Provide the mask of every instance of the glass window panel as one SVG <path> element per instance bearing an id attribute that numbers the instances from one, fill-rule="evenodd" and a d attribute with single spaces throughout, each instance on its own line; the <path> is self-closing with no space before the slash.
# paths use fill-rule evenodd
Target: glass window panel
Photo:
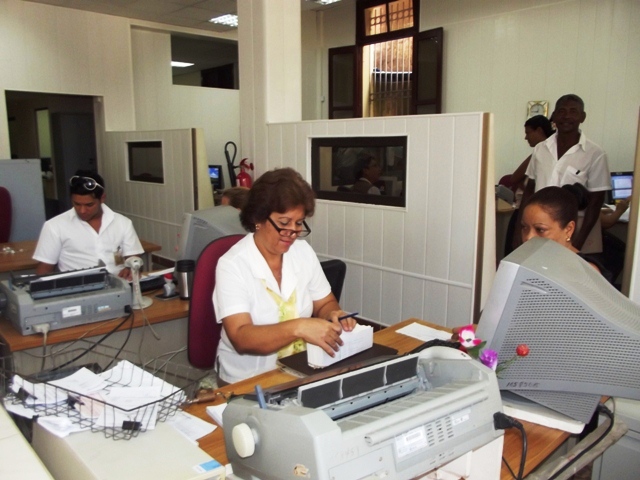
<path id="1" fill-rule="evenodd" d="M 365 35 L 369 36 L 388 32 L 387 26 L 386 13 L 386 6 L 385 4 L 364 9 L 365 21 Z"/>
<path id="2" fill-rule="evenodd" d="M 340 119 L 355 118 L 354 115 L 352 108 L 347 110 L 334 110 L 333 113 L 333 119 Z"/>
<path id="3" fill-rule="evenodd" d="M 129 180 L 154 183 L 164 183 L 162 145 L 162 141 L 141 141 L 139 142 L 127 142 L 128 148 L 128 162 Z"/>
<path id="4" fill-rule="evenodd" d="M 434 104 L 424 104 L 422 105 L 418 105 L 417 108 L 417 114 L 434 114 L 438 113 L 436 109 L 436 105 Z"/>
<path id="5" fill-rule="evenodd" d="M 396 137 L 350 137 L 316 138 L 312 139 L 312 186 L 318 198 L 322 199 L 405 207 L 404 187 L 406 180 L 406 170 L 407 160 L 406 148 L 407 136 Z"/>
<path id="6" fill-rule="evenodd" d="M 418 54 L 418 77 L 417 94 L 418 102 L 426 100 L 435 99 L 437 95 L 438 75 L 438 43 L 432 39 L 424 39 L 419 41 Z"/>
<path id="7" fill-rule="evenodd" d="M 332 73 L 333 103 L 332 107 L 345 107 L 352 106 L 354 102 L 354 88 L 354 55 L 350 53 L 332 55 L 333 68 Z"/>
<path id="8" fill-rule="evenodd" d="M 414 23 L 413 14 L 413 4 L 412 0 L 399 0 L 395 1 L 389 2 L 389 20 L 390 26 L 389 31 L 395 31 L 407 28 L 413 27 Z"/>

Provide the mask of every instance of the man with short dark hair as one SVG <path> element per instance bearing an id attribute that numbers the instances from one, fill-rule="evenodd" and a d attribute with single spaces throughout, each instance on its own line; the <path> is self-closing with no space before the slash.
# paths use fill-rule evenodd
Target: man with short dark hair
<path id="1" fill-rule="evenodd" d="M 535 147 L 526 174 L 529 180 L 523 195 L 522 205 L 526 205 L 527 199 L 535 192 L 544 187 L 578 183 L 582 184 L 590 193 L 589 203 L 585 210 L 580 212 L 579 222 L 571 243 L 583 253 L 595 253 L 602 252 L 602 236 L 599 218 L 606 191 L 612 189 L 607 155 L 599 146 L 587 139 L 579 128 L 586 118 L 583 99 L 574 94 L 567 94 L 558 99 L 552 117 L 556 127 L 556 133 Z"/>
<path id="2" fill-rule="evenodd" d="M 69 189 L 73 208 L 47 221 L 43 226 L 33 258 L 39 262 L 35 272 L 40 275 L 53 272 L 56 266 L 61 271 L 65 271 L 95 267 L 102 261 L 109 272 L 124 278 L 131 278 L 131 272 L 124 265 L 124 259 L 129 256 L 140 255 L 144 252 L 131 221 L 122 215 L 111 210 L 104 202 L 106 197 L 103 178 L 96 173 L 80 170 L 69 180 Z"/>

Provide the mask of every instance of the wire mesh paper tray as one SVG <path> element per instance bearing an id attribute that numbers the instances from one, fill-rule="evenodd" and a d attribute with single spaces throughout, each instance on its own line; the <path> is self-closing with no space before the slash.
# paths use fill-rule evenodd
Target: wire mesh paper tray
<path id="1" fill-rule="evenodd" d="M 57 365 L 35 374 L 26 375 L 16 371 L 11 357 L 0 358 L 0 395 L 5 395 L 4 401 L 22 405 L 33 410 L 36 416 L 48 416 L 55 415 L 69 418 L 71 422 L 94 432 L 104 432 L 105 437 L 117 440 L 127 440 L 149 429 L 153 429 L 158 421 L 163 421 L 175 414 L 183 403 L 194 396 L 195 389 L 206 372 L 158 358 L 140 365 L 133 361 L 138 355 L 128 352 L 121 352 L 114 348 L 99 345 L 100 349 L 95 349 L 96 345 L 87 342 L 87 347 L 77 347 L 71 352 L 66 352 L 64 357 L 56 356 L 55 361 Z M 88 378 L 97 382 L 92 374 L 96 374 L 102 381 L 103 388 L 88 393 L 60 385 L 61 380 L 67 383 L 71 375 L 80 376 L 85 386 Z M 78 350 L 84 353 L 79 359 Z"/>

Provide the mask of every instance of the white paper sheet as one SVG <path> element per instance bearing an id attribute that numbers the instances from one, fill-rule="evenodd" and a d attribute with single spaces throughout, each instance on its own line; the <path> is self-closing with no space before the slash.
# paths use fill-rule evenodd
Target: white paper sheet
<path id="1" fill-rule="evenodd" d="M 218 405 L 207 406 L 206 409 L 207 414 L 219 425 L 223 428 L 223 423 L 222 419 L 223 413 L 227 406 L 227 403 L 223 403 Z"/>
<path id="2" fill-rule="evenodd" d="M 321 347 L 310 344 L 307 345 L 307 357 L 309 366 L 316 368 L 322 368 L 342 360 L 374 346 L 373 345 L 373 328 L 367 325 L 357 324 L 355 328 L 349 332 L 343 331 L 340 337 L 344 343 L 335 354 L 334 358 L 327 354 Z"/>
<path id="3" fill-rule="evenodd" d="M 451 333 L 433 328 L 414 322 L 398 330 L 397 333 L 403 334 L 420 340 L 424 342 L 436 339 L 445 340 L 449 340 L 451 337 Z"/>
<path id="4" fill-rule="evenodd" d="M 192 442 L 197 443 L 196 440 L 214 431 L 218 427 L 210 423 L 186 412 L 182 411 L 179 411 L 166 422 L 177 430 Z"/>

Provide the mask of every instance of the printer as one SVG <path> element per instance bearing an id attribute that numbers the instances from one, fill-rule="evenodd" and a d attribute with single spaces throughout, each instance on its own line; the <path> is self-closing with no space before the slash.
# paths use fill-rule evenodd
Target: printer
<path id="1" fill-rule="evenodd" d="M 50 331 L 124 316 L 132 303 L 132 290 L 127 281 L 109 273 L 104 268 L 65 272 L 64 274 L 16 276 L 12 274 L 10 278 L 0 281 L 0 307 L 6 303 L 3 314 L 22 335 L 35 334 L 34 325 L 49 324 Z"/>
<path id="2" fill-rule="evenodd" d="M 431 471 L 491 442 L 500 446 L 494 450 L 491 477 L 472 476 L 471 478 L 498 478 L 502 451 L 503 432 L 494 428 L 494 413 L 503 411 L 495 373 L 459 350 L 436 345 L 418 353 L 401 356 L 359 369 L 317 380 L 311 377 L 262 391 L 256 387 L 257 395 L 245 395 L 231 399 L 223 413 L 224 434 L 227 454 L 236 477 L 243 479 L 279 480 L 307 478 L 319 480 L 352 480 L 369 478 L 412 479 Z"/>

